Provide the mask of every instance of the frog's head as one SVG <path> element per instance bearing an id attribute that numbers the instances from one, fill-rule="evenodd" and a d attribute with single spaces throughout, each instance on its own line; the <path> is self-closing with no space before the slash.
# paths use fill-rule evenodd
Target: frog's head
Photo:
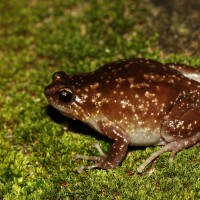
<path id="1" fill-rule="evenodd" d="M 82 112 L 80 105 L 82 103 L 81 100 L 76 93 L 75 89 L 73 86 L 73 76 L 68 75 L 64 72 L 63 71 L 59 71 L 59 72 L 54 73 L 52 77 L 52 83 L 45 88 L 44 92 L 47 99 L 51 105 L 57 109 L 63 114 L 66 116 L 73 118 L 77 118 L 77 114 L 78 112 Z"/>

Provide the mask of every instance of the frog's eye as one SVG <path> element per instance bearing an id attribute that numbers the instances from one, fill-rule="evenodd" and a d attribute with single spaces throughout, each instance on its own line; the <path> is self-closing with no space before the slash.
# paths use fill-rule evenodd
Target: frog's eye
<path id="1" fill-rule="evenodd" d="M 71 100 L 73 96 L 73 94 L 71 90 L 67 88 L 63 88 L 65 89 L 61 89 L 59 92 L 59 97 L 61 101 L 66 103 L 71 101 Z"/>

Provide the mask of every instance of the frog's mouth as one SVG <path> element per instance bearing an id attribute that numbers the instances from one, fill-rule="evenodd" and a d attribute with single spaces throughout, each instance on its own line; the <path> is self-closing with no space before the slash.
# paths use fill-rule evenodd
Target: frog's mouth
<path id="1" fill-rule="evenodd" d="M 74 115 L 72 114 L 71 113 L 71 108 L 66 107 L 68 106 L 60 105 L 58 104 L 53 101 L 52 101 L 49 99 L 48 101 L 50 105 L 56 109 L 63 115 L 70 118 L 75 119 Z"/>
<path id="2" fill-rule="evenodd" d="M 59 102 L 50 97 L 48 100 L 49 104 L 59 111 L 60 112 L 67 113 L 71 112 L 70 111 L 69 107 L 68 109 L 67 106 L 63 105 L 60 105 Z"/>

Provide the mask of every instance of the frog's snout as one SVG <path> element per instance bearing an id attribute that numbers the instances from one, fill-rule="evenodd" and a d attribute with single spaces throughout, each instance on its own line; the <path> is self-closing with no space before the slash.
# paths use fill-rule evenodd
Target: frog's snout
<path id="1" fill-rule="evenodd" d="M 52 95 L 54 94 L 52 93 L 54 93 L 52 88 L 51 85 L 49 85 L 45 87 L 44 92 L 44 93 L 47 98 Z"/>

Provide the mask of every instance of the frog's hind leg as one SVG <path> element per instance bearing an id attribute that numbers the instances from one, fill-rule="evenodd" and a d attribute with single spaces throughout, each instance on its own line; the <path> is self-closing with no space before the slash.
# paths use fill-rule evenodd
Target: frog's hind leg
<path id="1" fill-rule="evenodd" d="M 137 168 L 137 170 L 140 174 L 143 171 L 146 166 L 154 160 L 160 155 L 166 152 L 171 151 L 170 158 L 170 162 L 173 162 L 173 159 L 176 153 L 182 150 L 190 147 L 194 145 L 200 141 L 200 132 L 195 135 L 189 138 L 183 139 L 179 141 L 175 141 L 167 144 L 159 150 L 154 153 L 141 165 Z"/>
<path id="2" fill-rule="evenodd" d="M 165 65 L 169 66 L 171 68 L 176 70 L 182 73 L 182 74 L 188 78 L 192 79 L 198 82 L 200 82 L 200 69 L 196 68 L 183 64 L 174 64 L 170 63 Z"/>
<path id="3" fill-rule="evenodd" d="M 171 152 L 170 157 L 170 162 L 172 162 L 174 157 L 176 153 L 186 148 L 192 147 L 193 146 L 199 142 L 200 142 L 200 107 L 199 103 L 198 98 L 185 97 L 181 99 L 180 99 L 173 108 L 170 112 L 164 119 L 161 129 L 161 134 L 167 143 L 165 146 L 150 156 L 137 170 L 140 174 L 146 166 L 156 158 L 163 153 L 169 151 Z"/>

